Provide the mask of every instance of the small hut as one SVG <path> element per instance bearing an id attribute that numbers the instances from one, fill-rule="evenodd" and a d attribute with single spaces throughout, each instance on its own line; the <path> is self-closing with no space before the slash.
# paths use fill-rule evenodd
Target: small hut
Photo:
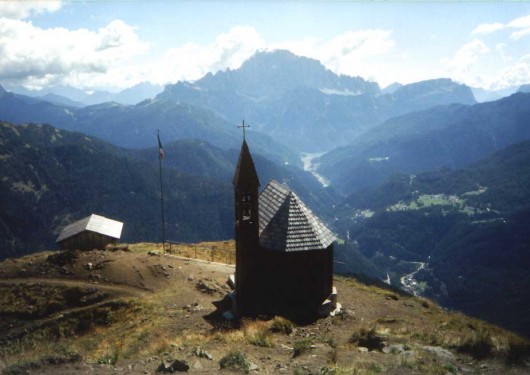
<path id="1" fill-rule="evenodd" d="M 56 241 L 64 251 L 68 249 L 73 250 L 77 249 L 82 250 L 105 249 L 108 244 L 116 244 L 121 236 L 123 226 L 122 222 L 116 221 L 93 213 L 92 215 L 66 226 L 61 232 Z"/>

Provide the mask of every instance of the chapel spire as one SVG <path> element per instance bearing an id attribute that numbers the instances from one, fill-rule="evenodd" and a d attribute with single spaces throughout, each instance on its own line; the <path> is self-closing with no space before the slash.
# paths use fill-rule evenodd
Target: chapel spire
<path id="1" fill-rule="evenodd" d="M 240 188 L 247 189 L 255 186 L 257 189 L 260 185 L 259 179 L 255 168 L 254 163 L 247 144 L 245 139 L 243 141 L 240 152 L 238 163 L 235 172 L 233 180 L 233 185 Z"/>

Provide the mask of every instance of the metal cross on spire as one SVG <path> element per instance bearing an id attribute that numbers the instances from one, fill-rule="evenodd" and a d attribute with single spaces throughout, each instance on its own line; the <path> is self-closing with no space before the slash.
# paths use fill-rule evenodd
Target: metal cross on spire
<path id="1" fill-rule="evenodd" d="M 250 126 L 249 125 L 245 125 L 244 119 L 242 122 L 242 125 L 238 125 L 238 128 L 242 128 L 243 130 L 243 137 L 245 141 L 246 139 L 246 128 L 250 128 Z"/>

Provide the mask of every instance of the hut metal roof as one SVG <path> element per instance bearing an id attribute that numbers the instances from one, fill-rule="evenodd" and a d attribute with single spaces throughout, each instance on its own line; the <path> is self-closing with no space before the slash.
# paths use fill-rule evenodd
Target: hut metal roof
<path id="1" fill-rule="evenodd" d="M 76 235 L 84 231 L 90 231 L 118 239 L 120 238 L 123 226 L 123 222 L 116 221 L 93 213 L 92 215 L 66 226 L 61 232 L 56 241 L 58 243 L 66 239 Z"/>
<path id="2" fill-rule="evenodd" d="M 288 252 L 307 251 L 326 249 L 336 239 L 334 235 L 313 213 L 310 209 L 306 207 L 299 197 L 286 186 L 272 179 L 259 196 L 260 245 L 269 249 Z"/>

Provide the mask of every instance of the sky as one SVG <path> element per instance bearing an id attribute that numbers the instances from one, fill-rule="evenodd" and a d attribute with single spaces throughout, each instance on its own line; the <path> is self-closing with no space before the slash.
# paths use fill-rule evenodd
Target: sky
<path id="1" fill-rule="evenodd" d="M 97 89 L 116 91 L 144 82 L 163 84 L 197 80 L 209 72 L 237 68 L 257 51 L 287 49 L 299 55 L 317 59 L 328 69 L 338 74 L 357 76 L 379 83 L 382 88 L 394 82 L 407 83 L 436 78 L 447 77 L 461 83 L 490 90 L 496 90 L 530 83 L 530 2 L 507 2 L 493 1 L 457 2 L 305 1 L 211 1 L 141 0 L 12 1 L 0 0 L 0 82 L 34 89 L 62 84 L 88 90 Z"/>

